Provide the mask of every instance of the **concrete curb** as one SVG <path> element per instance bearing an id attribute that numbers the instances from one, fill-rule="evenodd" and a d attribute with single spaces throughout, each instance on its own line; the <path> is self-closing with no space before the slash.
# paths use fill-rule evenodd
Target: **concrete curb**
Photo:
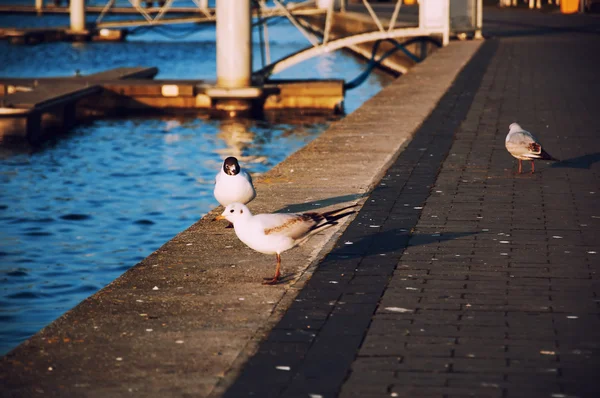
<path id="1" fill-rule="evenodd" d="M 283 255 L 283 272 L 291 281 L 275 286 L 261 286 L 262 277 L 272 274 L 275 260 L 246 248 L 224 224 L 210 221 L 219 212 L 215 209 L 95 295 L 86 300 L 4 357 L 0 364 L 2 396 L 23 396 L 41 392 L 48 396 L 118 397 L 137 393 L 146 396 L 219 396 L 235 378 L 241 366 L 254 351 L 258 342 L 280 318 L 324 255 L 329 251 L 350 220 L 315 237 L 306 244 Z M 338 207 L 359 200 L 373 188 L 479 47 L 482 42 L 457 42 L 435 52 L 432 56 L 386 88 L 345 119 L 335 123 L 318 138 L 257 180 L 257 199 L 249 205 L 254 213 L 288 209 L 302 211 Z"/>

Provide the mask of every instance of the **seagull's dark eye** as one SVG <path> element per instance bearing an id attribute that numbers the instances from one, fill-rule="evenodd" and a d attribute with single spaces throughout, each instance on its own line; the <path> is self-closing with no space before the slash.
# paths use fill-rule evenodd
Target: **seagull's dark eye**
<path id="1" fill-rule="evenodd" d="M 232 209 L 231 208 L 230 213 L 234 213 L 234 210 Z"/>
<path id="2" fill-rule="evenodd" d="M 243 210 L 241 208 L 240 213 L 241 214 L 243 214 Z"/>

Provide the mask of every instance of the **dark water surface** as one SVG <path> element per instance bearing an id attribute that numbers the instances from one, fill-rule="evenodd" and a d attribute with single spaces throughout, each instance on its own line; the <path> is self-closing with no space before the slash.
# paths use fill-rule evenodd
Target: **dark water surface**
<path id="1" fill-rule="evenodd" d="M 263 173 L 312 140 L 328 127 L 327 119 L 306 119 L 297 123 L 273 123 L 251 120 L 218 121 L 201 118 L 159 117 L 155 118 L 105 119 L 78 126 L 68 135 L 35 150 L 16 152 L 0 147 L 0 354 L 8 351 L 87 297 L 113 280 L 217 205 L 212 195 L 214 176 L 223 158 L 230 155 L 237 156 L 252 173 Z M 159 78 L 215 79 L 215 57 L 214 26 L 199 27 L 183 39 L 170 39 L 153 30 L 140 31 L 125 43 L 52 43 L 34 46 L 16 46 L 0 41 L 0 76 L 21 77 L 69 76 L 76 70 L 86 74 L 121 66 L 155 66 L 160 69 Z M 354 78 L 365 66 L 350 56 L 339 52 L 314 59 L 286 71 L 277 77 L 298 78 Z M 270 28 L 272 55 L 274 59 L 307 46 L 308 42 L 290 24 L 280 23 Z M 374 75 L 361 87 L 348 93 L 345 112 L 353 111 L 391 79 L 387 76 Z M 43 17 L 0 15 L 0 26 L 39 26 L 67 24 L 68 16 Z M 260 67 L 260 55 L 255 48 L 254 67 Z"/>

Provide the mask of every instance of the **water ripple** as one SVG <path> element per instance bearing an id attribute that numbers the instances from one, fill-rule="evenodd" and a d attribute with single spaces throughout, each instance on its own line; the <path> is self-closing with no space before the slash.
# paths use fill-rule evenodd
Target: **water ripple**
<path id="1" fill-rule="evenodd" d="M 40 293 L 35 292 L 31 291 L 21 291 L 23 292 L 13 293 L 6 296 L 8 299 L 15 300 L 26 300 L 39 299 L 47 296 Z"/>
<path id="2" fill-rule="evenodd" d="M 51 232 L 37 231 L 30 231 L 28 232 L 24 232 L 23 235 L 34 237 L 42 237 L 51 236 L 52 234 Z"/>
<path id="3" fill-rule="evenodd" d="M 84 214 L 68 214 L 60 216 L 61 219 L 65 220 L 76 221 L 87 220 L 91 218 L 91 216 Z"/>
<path id="4" fill-rule="evenodd" d="M 23 270 L 14 270 L 16 271 L 7 272 L 6 274 L 7 276 L 16 277 L 25 277 L 30 275 L 25 271 Z"/>
<path id="5" fill-rule="evenodd" d="M 153 225 L 156 223 L 150 220 L 145 219 L 141 219 L 139 220 L 134 221 L 134 224 L 141 225 Z"/>

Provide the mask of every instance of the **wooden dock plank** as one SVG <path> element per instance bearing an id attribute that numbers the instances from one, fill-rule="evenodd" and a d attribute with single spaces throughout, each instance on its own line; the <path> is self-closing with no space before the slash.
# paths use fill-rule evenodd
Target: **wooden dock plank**
<path id="1" fill-rule="evenodd" d="M 40 84 L 71 84 L 76 83 L 82 85 L 88 85 L 95 84 L 102 85 L 105 83 L 123 80 L 141 80 L 151 81 L 158 72 L 158 68 L 154 67 L 120 67 L 105 71 L 96 73 L 85 76 L 77 76 L 42 78 L 8 78 L 0 77 L 0 96 L 11 94 L 15 92 L 28 91 Z"/>
<path id="2" fill-rule="evenodd" d="M 0 103 L 2 108 L 21 109 L 33 112 L 42 112 L 47 109 L 56 106 L 74 102 L 89 95 L 99 93 L 102 89 L 100 85 L 64 84 L 44 84 L 36 87 L 30 91 L 22 91 L 6 95 L 0 98 Z"/>
<path id="3" fill-rule="evenodd" d="M 97 80 L 109 80 L 132 79 L 151 79 L 158 74 L 158 68 L 154 67 L 119 67 L 107 71 L 96 73 L 86 76 L 86 78 L 91 78 Z"/>

